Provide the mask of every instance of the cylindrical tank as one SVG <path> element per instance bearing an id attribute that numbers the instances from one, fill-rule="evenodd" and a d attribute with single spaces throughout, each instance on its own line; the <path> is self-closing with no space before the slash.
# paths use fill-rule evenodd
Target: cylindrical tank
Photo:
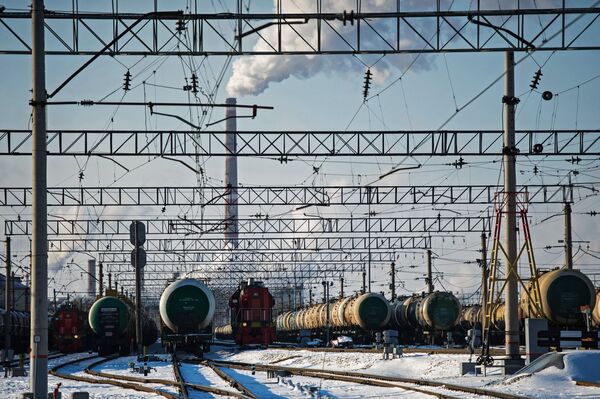
<path id="1" fill-rule="evenodd" d="M 524 317 L 539 318 L 546 318 L 552 323 L 563 326 L 568 326 L 582 323 L 584 319 L 580 308 L 587 305 L 590 309 L 594 309 L 596 301 L 596 294 L 592 283 L 589 278 L 578 270 L 570 269 L 555 269 L 539 276 L 538 280 L 541 296 L 541 313 L 537 311 L 536 307 L 531 303 L 530 296 L 533 296 L 531 281 L 525 288 L 531 294 L 529 295 L 525 292 L 521 292 L 521 307 Z"/>
<path id="2" fill-rule="evenodd" d="M 232 335 L 233 333 L 231 324 L 226 324 L 228 325 L 220 326 L 215 328 L 215 334 L 218 335 Z"/>
<path id="3" fill-rule="evenodd" d="M 107 310 L 113 311 L 116 310 L 118 314 L 118 321 L 115 321 L 117 328 L 116 334 L 121 335 L 125 334 L 128 330 L 132 328 L 132 310 L 125 302 L 118 298 L 113 296 L 105 296 L 94 302 L 89 311 L 88 316 L 88 321 L 91 328 L 95 333 L 100 335 L 104 333 L 104 325 L 106 321 Z"/>
<path id="4" fill-rule="evenodd" d="M 212 292 L 205 284 L 198 280 L 194 279 L 182 279 L 174 282 L 167 287 L 161 295 L 159 308 L 162 321 L 172 331 L 179 334 L 194 333 L 207 327 L 212 321 L 215 310 L 215 298 Z"/>
<path id="5" fill-rule="evenodd" d="M 389 303 L 382 294 L 372 293 L 366 293 L 353 298 L 349 301 L 344 310 L 344 317 L 346 325 L 355 326 L 359 326 L 364 329 L 369 330 L 374 330 L 382 328 L 387 324 L 390 318 L 391 314 Z"/>
<path id="6" fill-rule="evenodd" d="M 459 301 L 452 293 L 444 292 L 435 292 L 425 295 L 414 295 L 405 299 L 403 302 L 396 302 L 394 308 L 394 323 L 401 327 L 406 326 L 428 330 L 448 330 L 454 327 L 458 322 L 461 312 L 461 307 Z"/>
<path id="7" fill-rule="evenodd" d="M 424 297 L 419 303 L 417 311 L 417 316 L 419 323 L 424 329 L 443 330 L 447 330 L 452 328 L 457 324 L 461 311 L 461 306 L 458 300 L 452 293 L 444 292 L 434 292 Z"/>
<path id="8" fill-rule="evenodd" d="M 466 330 L 473 328 L 476 326 L 481 325 L 482 315 L 482 309 L 481 305 L 471 305 L 469 306 L 463 307 L 461 314 L 460 325 Z"/>
<path id="9" fill-rule="evenodd" d="M 382 328 L 386 325 L 390 318 L 391 311 L 387 300 L 380 294 L 369 293 L 353 297 L 344 298 L 329 304 L 330 320 L 331 327 L 360 327 L 369 330 L 374 330 Z M 321 329 L 327 326 L 327 304 L 317 304 L 306 308 L 292 312 L 285 312 L 279 315 L 276 320 L 276 326 L 279 331 L 294 331 L 306 329 Z"/>
<path id="10" fill-rule="evenodd" d="M 594 327 L 600 327 L 600 289 L 596 291 L 596 306 L 594 306 L 592 313 L 592 322 Z"/>

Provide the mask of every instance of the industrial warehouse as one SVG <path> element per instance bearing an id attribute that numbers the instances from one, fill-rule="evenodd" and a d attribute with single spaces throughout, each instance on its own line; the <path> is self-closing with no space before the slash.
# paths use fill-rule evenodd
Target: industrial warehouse
<path id="1" fill-rule="evenodd" d="M 1 0 L 0 5 L 0 228 L 2 232 L 0 263 L 0 397 L 20 399 L 255 398 L 600 398 L 600 201 L 600 0 L 275 0 L 262 2 L 247 0 L 105 0 Z"/>

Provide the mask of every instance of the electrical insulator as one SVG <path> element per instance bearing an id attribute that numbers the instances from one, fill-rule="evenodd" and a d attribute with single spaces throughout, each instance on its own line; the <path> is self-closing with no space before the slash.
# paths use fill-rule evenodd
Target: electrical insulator
<path id="1" fill-rule="evenodd" d="M 198 79 L 194 72 L 193 74 L 192 72 L 191 79 L 191 84 L 192 88 L 191 90 L 194 94 L 198 93 Z"/>
<path id="2" fill-rule="evenodd" d="M 367 69 L 366 74 L 365 72 L 365 77 L 363 89 L 363 95 L 364 99 L 366 99 L 368 95 L 370 87 L 372 75 L 370 69 Z"/>
<path id="3" fill-rule="evenodd" d="M 123 89 L 125 91 L 129 91 L 130 89 L 131 79 L 131 75 L 129 70 L 127 70 L 124 76 L 124 80 Z"/>
<path id="4" fill-rule="evenodd" d="M 186 25 L 184 21 L 181 19 L 179 19 L 176 23 L 176 31 L 180 33 L 184 31 L 186 29 Z"/>
<path id="5" fill-rule="evenodd" d="M 533 90 L 537 89 L 539 85 L 539 81 L 540 81 L 542 74 L 543 76 L 541 69 L 538 69 L 534 74 L 533 79 L 530 85 L 530 88 Z"/>

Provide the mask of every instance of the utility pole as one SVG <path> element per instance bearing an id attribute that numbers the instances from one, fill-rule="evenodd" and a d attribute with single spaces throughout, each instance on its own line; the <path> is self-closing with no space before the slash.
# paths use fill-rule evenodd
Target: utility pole
<path id="1" fill-rule="evenodd" d="M 12 299 L 11 292 L 11 246 L 11 241 L 10 237 L 6 237 L 6 266 L 5 289 L 5 305 L 4 324 L 5 338 L 4 336 L 5 344 L 5 361 L 9 364 L 8 352 L 11 347 L 11 338 L 10 334 L 11 328 L 11 312 L 12 308 L 11 299 Z"/>
<path id="2" fill-rule="evenodd" d="M 428 291 L 429 294 L 433 293 L 434 289 L 432 274 L 432 252 L 429 248 L 427 251 L 427 277 L 426 279 Z"/>
<path id="3" fill-rule="evenodd" d="M 361 293 L 366 293 L 366 273 L 367 272 L 363 271 L 362 276 L 362 288 Z"/>
<path id="4" fill-rule="evenodd" d="M 393 260 L 391 263 L 391 272 L 390 270 L 391 280 L 390 286 L 391 292 L 391 301 L 394 301 L 396 297 L 395 286 L 395 263 Z"/>
<path id="5" fill-rule="evenodd" d="M 99 273 L 98 284 L 98 295 L 101 297 L 103 294 L 103 263 L 101 262 L 99 262 L 98 268 Z"/>
<path id="6" fill-rule="evenodd" d="M 573 269 L 572 241 L 571 219 L 571 215 L 572 211 L 571 206 L 568 202 L 565 202 L 564 210 L 565 230 L 564 245 L 565 243 L 565 267 L 568 269 Z"/>
<path id="7" fill-rule="evenodd" d="M 515 106 L 518 101 L 514 93 L 514 51 L 505 51 L 505 94 L 502 100 L 503 104 L 504 124 L 504 143 L 503 154 L 505 207 L 504 211 L 506 216 L 504 228 L 505 232 L 505 263 L 506 267 L 505 310 L 505 351 L 508 361 L 520 359 L 519 348 L 518 292 L 517 257 L 517 236 L 516 225 L 517 219 L 516 196 L 516 157 L 515 134 Z"/>
<path id="8" fill-rule="evenodd" d="M 309 288 L 309 306 L 312 306 L 313 302 L 313 295 L 312 288 L 313 287 Z"/>
<path id="9" fill-rule="evenodd" d="M 112 290 L 112 274 L 110 271 L 108 274 L 108 290 Z"/>
<path id="10" fill-rule="evenodd" d="M 326 339 L 325 344 L 329 346 L 330 328 L 330 314 L 329 293 L 329 288 L 331 283 L 327 281 L 323 281 L 322 283 L 324 290 L 324 298 L 326 306 Z"/>
<path id="11" fill-rule="evenodd" d="M 30 350 L 30 386 L 34 399 L 46 399 L 48 392 L 48 372 L 47 368 L 48 360 L 48 285 L 47 270 L 48 262 L 47 239 L 47 162 L 46 139 L 46 103 L 44 22 L 44 0 L 32 0 L 32 86 L 32 236 L 32 264 Z"/>
<path id="12" fill-rule="evenodd" d="M 488 300 L 488 280 L 487 255 L 487 237 L 485 232 L 482 232 L 481 237 L 481 256 L 482 256 L 480 264 L 482 271 L 482 314 L 484 318 L 486 314 L 486 308 Z"/>
<path id="13" fill-rule="evenodd" d="M 344 298 L 344 276 L 340 277 L 340 298 Z"/>

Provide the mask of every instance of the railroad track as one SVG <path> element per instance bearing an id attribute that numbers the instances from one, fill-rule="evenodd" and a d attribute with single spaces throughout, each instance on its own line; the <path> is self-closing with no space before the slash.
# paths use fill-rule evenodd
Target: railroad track
<path id="1" fill-rule="evenodd" d="M 151 393 L 162 396 L 168 399 L 185 399 L 188 397 L 182 393 L 174 394 L 157 388 L 149 387 L 143 384 L 155 384 L 179 388 L 183 386 L 187 395 L 187 388 L 210 393 L 221 396 L 247 399 L 251 397 L 236 392 L 197 384 L 188 383 L 182 380 L 176 381 L 172 381 L 164 379 L 153 378 L 137 377 L 101 372 L 93 370 L 97 366 L 119 357 L 115 356 L 101 359 L 88 365 L 84 370 L 85 373 L 99 378 L 94 378 L 64 373 L 59 370 L 67 366 L 93 359 L 99 357 L 95 355 L 66 362 L 56 366 L 50 370 L 50 374 L 62 378 L 77 381 L 98 384 L 112 385 L 141 392 Z M 173 366 L 178 370 L 178 366 Z"/>
<path id="2" fill-rule="evenodd" d="M 280 343 L 276 343 L 269 346 L 268 349 L 285 350 L 303 350 L 315 352 L 336 352 L 375 353 L 380 354 L 383 349 L 367 348 L 342 348 L 320 347 L 302 347 Z M 439 354 L 469 354 L 468 348 L 420 348 L 416 347 L 410 348 L 403 347 L 402 349 L 403 353 L 416 353 Z M 505 349 L 491 348 L 489 353 L 493 356 L 501 356 L 505 354 Z M 218 341 L 214 344 L 227 347 L 238 347 L 234 342 L 222 341 Z M 479 350 L 474 353 L 477 354 Z"/>
<path id="3" fill-rule="evenodd" d="M 247 370 L 266 371 L 281 371 L 296 375 L 328 380 L 335 380 L 382 387 L 399 388 L 429 395 L 440 398 L 457 399 L 458 397 L 448 393 L 432 390 L 427 388 L 433 388 L 448 391 L 479 396 L 484 396 L 502 399 L 523 399 L 528 397 L 481 388 L 464 386 L 436 381 L 397 377 L 379 376 L 363 373 L 346 371 L 328 370 L 316 370 L 301 368 L 279 366 L 277 365 L 254 364 L 219 360 L 212 360 L 211 363 L 217 366 L 224 367 Z"/>

